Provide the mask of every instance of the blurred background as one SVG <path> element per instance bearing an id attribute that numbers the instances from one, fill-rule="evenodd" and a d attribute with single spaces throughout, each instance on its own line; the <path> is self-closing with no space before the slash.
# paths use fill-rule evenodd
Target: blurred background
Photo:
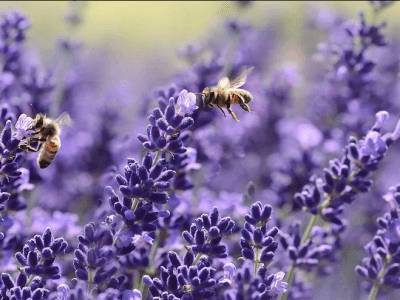
<path id="1" fill-rule="evenodd" d="M 27 15 L 33 25 L 29 33 L 29 43 L 41 52 L 42 58 L 51 54 L 54 49 L 54 40 L 67 33 L 63 18 L 71 6 L 82 6 L 83 23 L 73 34 L 84 42 L 86 53 L 90 55 L 95 51 L 106 51 L 108 55 L 104 58 L 117 69 L 121 78 L 129 79 L 134 73 L 145 77 L 151 72 L 152 84 L 162 83 L 180 68 L 182 61 L 177 59 L 177 50 L 187 44 L 206 39 L 212 30 L 221 28 L 226 20 L 237 18 L 259 27 L 273 22 L 280 27 L 279 47 L 282 60 L 297 60 L 303 55 L 299 50 L 304 40 L 305 21 L 312 8 L 323 7 L 345 16 L 355 16 L 359 11 L 368 10 L 368 1 L 296 1 L 292 2 L 278 1 L 255 1 L 250 5 L 246 5 L 246 1 L 196 1 L 192 2 L 168 1 L 149 1 L 137 2 L 121 1 L 103 2 L 33 1 L 1 1 L 0 10 L 19 10 Z M 400 5 L 396 5 L 382 15 L 391 25 L 397 24 Z M 136 91 L 142 92 L 146 81 L 140 84 L 131 79 Z"/>
<path id="2" fill-rule="evenodd" d="M 201 152 L 197 158 L 204 166 L 194 177 L 195 185 L 203 189 L 192 193 L 220 206 L 229 202 L 235 210 L 249 181 L 255 181 L 260 188 L 262 201 L 278 202 L 280 197 L 291 200 L 320 164 L 326 165 L 327 160 L 341 153 L 344 142 L 350 134 L 363 135 L 369 127 L 377 110 L 387 109 L 396 114 L 399 110 L 398 102 L 384 99 L 397 99 L 400 89 L 397 85 L 399 37 L 396 30 L 399 24 L 400 4 L 396 4 L 374 16 L 368 1 L 273 2 L 222 1 L 214 2 L 129 2 L 1 1 L 0 11 L 18 10 L 27 16 L 33 26 L 27 31 L 26 56 L 44 70 L 53 72 L 56 84 L 43 97 L 45 108 L 32 106 L 32 113 L 47 111 L 53 116 L 67 110 L 74 120 L 74 128 L 66 130 L 62 148 L 53 167 L 36 174 L 33 166 L 31 178 L 39 186 L 30 196 L 30 209 L 39 203 L 38 217 L 47 212 L 76 212 L 75 222 L 83 224 L 94 217 L 94 207 L 101 207 L 104 187 L 115 173 L 115 166 L 124 166 L 126 157 L 140 157 L 142 151 L 135 134 L 145 131 L 146 115 L 155 99 L 154 90 L 172 82 L 195 93 L 216 82 L 227 65 L 258 65 L 247 84 L 255 97 L 253 114 L 239 113 L 242 123 L 229 122 L 216 112 L 205 112 L 212 118 L 195 128 L 193 146 Z M 337 52 L 333 62 L 324 59 L 324 48 L 318 48 L 321 43 L 339 45 L 348 20 L 358 20 L 359 11 L 364 11 L 368 20 L 378 23 L 382 20 L 389 22 L 385 32 L 393 43 L 374 57 L 380 63 L 372 75 L 380 95 L 371 94 L 369 89 L 355 101 L 347 90 L 348 81 L 340 76 Z M 331 276 L 316 286 L 316 299 L 332 299 L 332 289 L 337 299 L 360 299 L 359 281 L 353 271 L 363 254 L 363 247 L 375 229 L 375 218 L 383 209 L 379 198 L 390 185 L 398 183 L 399 160 L 392 157 L 385 176 L 380 176 L 377 187 L 369 198 L 359 199 L 368 204 L 351 211 L 350 216 L 355 229 L 345 233 L 346 247 L 341 254 L 340 276 Z M 193 63 L 187 45 L 206 48 L 215 56 Z M 68 51 L 59 51 L 60 42 L 67 39 L 78 44 L 65 44 Z M 289 150 L 298 151 L 305 156 L 292 158 Z M 342 99 L 346 110 L 334 106 Z M 303 140 L 297 130 L 303 127 Z M 323 158 L 314 160 L 321 150 Z M 204 75 L 202 67 L 212 75 Z M 70 51 L 75 45 L 80 51 Z M 323 110 L 331 114 L 326 119 Z M 312 166 L 304 166 L 310 159 Z M 260 139 L 259 131 L 265 133 Z"/>

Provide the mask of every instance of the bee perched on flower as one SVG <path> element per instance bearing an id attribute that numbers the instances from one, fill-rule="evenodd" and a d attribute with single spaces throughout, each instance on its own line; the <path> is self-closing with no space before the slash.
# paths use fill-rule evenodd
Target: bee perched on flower
<path id="1" fill-rule="evenodd" d="M 69 125 L 71 121 L 68 113 L 64 113 L 54 120 L 42 114 L 37 114 L 34 119 L 30 118 L 25 115 L 21 115 L 15 127 L 19 129 L 16 133 L 27 138 L 18 146 L 21 150 L 33 152 L 39 152 L 37 160 L 38 166 L 41 168 L 45 168 L 49 166 L 54 159 L 61 146 L 61 141 L 60 137 L 62 125 Z"/>

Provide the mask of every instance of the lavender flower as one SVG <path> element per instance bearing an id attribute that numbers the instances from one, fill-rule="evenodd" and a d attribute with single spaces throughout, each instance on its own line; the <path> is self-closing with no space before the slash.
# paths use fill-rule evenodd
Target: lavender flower
<path id="1" fill-rule="evenodd" d="M 28 37 L 29 19 L 19 12 L 4 13 L 0 20 L 0 101 L 0 299 L 105 299 L 328 299 L 334 291 L 338 298 L 360 298 L 362 291 L 343 266 L 354 265 L 371 300 L 380 296 L 395 299 L 399 283 L 398 259 L 400 187 L 393 187 L 384 197 L 390 208 L 384 215 L 385 206 L 375 200 L 390 183 L 397 181 L 396 142 L 400 137 L 400 121 L 394 126 L 386 110 L 395 115 L 399 113 L 399 42 L 386 27 L 384 11 L 392 8 L 391 1 L 370 1 L 372 18 L 365 12 L 352 22 L 336 11 L 313 6 L 308 16 L 312 28 L 298 25 L 298 33 L 305 41 L 292 62 L 282 62 L 287 53 L 276 51 L 287 47 L 284 20 L 278 16 L 258 22 L 253 7 L 262 14 L 264 3 L 238 5 L 236 17 L 216 18 L 223 26 L 213 26 L 213 34 L 206 34 L 179 53 L 183 64 L 167 63 L 164 71 L 129 75 L 130 81 L 120 77 L 125 73 L 113 64 L 115 47 L 110 52 L 77 37 L 78 29 L 86 23 L 82 4 L 72 4 L 65 18 L 65 29 L 54 42 L 54 54 L 42 56 Z M 240 124 L 230 122 L 204 106 L 200 92 L 224 77 L 232 78 L 248 64 L 256 67 L 247 87 L 254 96 L 252 113 L 244 115 Z M 62 129 L 62 145 L 48 170 L 38 170 L 35 163 L 38 154 L 25 151 L 32 141 L 34 114 L 41 113 L 54 118 L 65 110 L 71 114 L 75 127 Z M 175 74 L 153 93 L 153 82 L 164 81 L 166 73 Z M 353 260 L 360 256 L 361 246 L 373 237 L 365 247 L 366 256 L 360 263 Z M 132 61 L 135 70 L 142 70 L 141 62 Z M 370 220 L 383 214 L 378 220 L 379 230 Z M 323 62 L 318 65 L 310 57 Z"/>
<path id="2" fill-rule="evenodd" d="M 76 278 L 88 282 L 89 287 L 95 285 L 98 287 L 105 286 L 105 288 L 118 286 L 119 284 L 118 279 L 112 276 L 117 272 L 117 266 L 109 263 L 113 256 L 113 254 L 109 246 L 113 245 L 113 237 L 111 232 L 108 228 L 100 227 L 96 228 L 94 224 L 87 224 L 84 229 L 84 234 L 79 236 L 78 235 L 79 244 L 74 253 L 74 265 Z"/>
<path id="3" fill-rule="evenodd" d="M 368 192 L 373 182 L 368 178 L 372 172 L 376 171 L 380 162 L 384 157 L 388 149 L 397 138 L 397 125 L 393 132 L 385 134 L 381 133 L 382 118 L 386 113 L 379 112 L 374 126 L 367 134 L 364 138 L 359 141 L 352 137 L 345 149 L 344 155 L 342 159 L 331 160 L 329 169 L 324 169 L 324 178 L 314 178 L 312 183 L 306 185 L 300 193 L 296 194 L 294 199 L 299 205 L 312 214 L 312 216 L 307 227 L 301 236 L 298 223 L 292 227 L 289 233 L 292 237 L 292 246 L 290 244 L 287 236 L 283 235 L 281 239 L 282 246 L 287 249 L 289 257 L 293 262 L 288 274 L 287 280 L 290 286 L 294 278 L 294 273 L 297 265 L 308 268 L 317 266 L 320 260 L 330 256 L 332 249 L 332 245 L 327 244 L 313 245 L 313 240 L 312 231 L 320 218 L 324 221 L 340 228 L 341 231 L 344 226 L 344 221 L 341 215 L 344 210 L 344 206 L 353 202 L 358 194 Z M 280 299 L 287 299 L 287 293 Z"/>
<path id="4" fill-rule="evenodd" d="M 190 117 L 185 117 L 181 115 L 182 111 L 186 114 L 190 111 L 194 111 L 192 107 L 188 108 L 183 108 L 183 104 L 178 104 L 178 108 L 181 113 L 177 113 L 175 109 L 175 101 L 172 97 L 169 101 L 168 106 L 161 102 L 159 108 L 154 109 L 149 117 L 150 124 L 147 128 L 147 137 L 143 135 L 139 135 L 138 138 L 142 143 L 145 148 L 151 151 L 166 151 L 175 154 L 181 154 L 186 151 L 183 145 L 183 137 L 181 135 L 181 131 L 187 129 L 193 125 L 193 119 Z M 191 95 L 187 95 L 188 99 Z"/>
<path id="5" fill-rule="evenodd" d="M 57 279 L 61 277 L 59 266 L 53 265 L 57 255 L 63 255 L 68 245 L 66 241 L 62 238 L 54 239 L 49 228 L 41 235 L 36 235 L 26 243 L 21 252 L 17 252 L 15 256 L 17 260 L 22 267 L 21 269 L 29 276 L 37 275 L 45 279 Z"/>
<path id="6" fill-rule="evenodd" d="M 15 134 L 15 138 L 21 140 L 28 137 L 33 134 L 33 130 L 31 129 L 33 125 L 34 120 L 30 117 L 29 117 L 25 114 L 21 114 L 18 119 L 15 125 L 15 130 L 16 130 Z"/>
<path id="7" fill-rule="evenodd" d="M 266 225 L 270 219 L 272 211 L 272 207 L 268 205 L 264 206 L 260 202 L 256 202 L 251 207 L 250 214 L 245 215 L 245 220 L 244 227 L 241 232 L 241 252 L 243 257 L 254 262 L 254 273 L 257 273 L 258 269 L 262 263 L 265 268 L 273 259 L 278 246 L 278 242 L 274 240 L 274 238 L 278 232 L 278 228 L 274 227 L 267 229 Z"/>
<path id="8" fill-rule="evenodd" d="M 374 126 L 363 139 L 358 140 L 354 138 L 350 138 L 343 157 L 341 160 L 331 160 L 329 169 L 324 169 L 324 178 L 315 179 L 313 183 L 305 186 L 301 193 L 297 194 L 294 200 L 300 205 L 308 209 L 313 214 L 321 214 L 323 218 L 329 222 L 343 225 L 338 215 L 341 214 L 343 205 L 354 201 L 356 194 L 368 191 L 372 183 L 368 178 L 369 174 L 377 169 L 379 163 L 385 155 L 390 145 L 397 139 L 398 131 L 397 127 L 392 133 L 381 134 L 382 116 L 382 111 L 377 114 L 377 121 Z M 320 200 L 325 199 L 325 202 Z"/>
<path id="9" fill-rule="evenodd" d="M 355 272 L 370 283 L 370 288 L 369 299 L 377 299 L 378 294 L 380 289 L 384 287 L 395 289 L 400 288 L 400 283 L 399 279 L 400 269 L 399 261 L 400 257 L 400 225 L 399 210 L 397 198 L 400 190 L 400 186 L 392 187 L 390 192 L 384 196 L 385 200 L 390 201 L 390 212 L 385 213 L 384 216 L 377 219 L 377 223 L 379 228 L 372 240 L 365 247 L 368 256 L 363 259 L 360 265 L 356 265 Z"/>
<path id="10" fill-rule="evenodd" d="M 198 107 L 196 104 L 196 95 L 192 93 L 187 92 L 186 90 L 182 90 L 179 94 L 176 106 L 177 104 L 177 113 L 180 115 L 184 116 L 188 114 L 191 115 Z"/>
<path id="11" fill-rule="evenodd" d="M 21 252 L 16 252 L 15 257 L 19 265 L 17 277 L 15 281 L 9 273 L 1 273 L 0 280 L 0 296 L 5 299 L 45 299 L 49 296 L 50 291 L 47 285 L 48 282 L 61 277 L 61 271 L 59 266 L 54 264 L 56 258 L 63 255 L 68 246 L 66 242 L 63 238 L 54 238 L 49 228 L 41 235 L 36 235 L 25 244 Z"/>
<path id="12" fill-rule="evenodd" d="M 257 299 L 273 299 L 282 294 L 286 292 L 287 288 L 286 282 L 281 281 L 285 273 L 279 272 L 272 274 L 268 275 L 265 268 L 260 268 L 257 275 L 252 275 L 251 269 L 247 267 L 243 267 L 240 272 L 237 272 L 232 283 L 232 288 L 225 292 L 224 299 L 228 300 L 240 298 L 241 299 L 245 299 L 253 297 Z"/>
<path id="13" fill-rule="evenodd" d="M 215 296 L 218 284 L 214 277 L 216 274 L 216 270 L 210 266 L 206 259 L 201 259 L 196 265 L 192 265 L 194 257 L 189 251 L 184 258 L 184 263 L 180 260 L 176 253 L 170 252 L 168 255 L 171 266 L 169 269 L 161 267 L 160 279 L 156 278 L 152 279 L 147 276 L 143 278 L 143 282 L 147 285 L 154 299 L 162 299 L 169 296 L 172 299 L 202 299 Z"/>
<path id="14" fill-rule="evenodd" d="M 165 204 L 168 199 L 168 195 L 166 192 L 170 187 L 169 182 L 175 174 L 174 171 L 166 168 L 163 161 L 153 161 L 152 155 L 147 154 L 143 160 L 142 165 L 139 165 L 135 160 L 130 159 L 125 169 L 125 175 L 124 177 L 120 175 L 116 177 L 117 180 L 120 185 L 120 191 L 127 199 L 140 198 L 148 199 L 148 201 L 156 203 Z"/>
<path id="15" fill-rule="evenodd" d="M 192 223 L 189 231 L 183 231 L 182 236 L 189 245 L 191 249 L 199 258 L 202 253 L 210 257 L 215 257 L 224 258 L 228 255 L 226 246 L 220 243 L 224 236 L 231 234 L 235 225 L 234 221 L 229 218 L 230 217 L 220 218 L 219 213 L 217 208 L 214 208 L 210 214 L 203 214 Z"/>
<path id="16" fill-rule="evenodd" d="M 2 130 L 1 135 L 0 152 L 1 150 L 0 170 L 2 175 L 0 179 L 0 230 L 2 237 L 0 244 L 0 251 L 4 248 L 13 249 L 17 246 L 15 240 L 19 240 L 14 235 L 8 232 L 14 221 L 10 216 L 10 212 L 20 211 L 26 209 L 26 203 L 23 196 L 23 192 L 32 188 L 32 186 L 29 182 L 29 171 L 23 167 L 24 158 L 18 146 L 25 142 L 25 138 L 29 138 L 30 133 L 28 127 L 32 121 L 25 115 L 21 115 L 16 124 L 16 130 L 13 130 L 11 120 L 7 120 Z"/>
<path id="17" fill-rule="evenodd" d="M 26 30 L 31 26 L 28 20 L 25 16 L 18 12 L 11 12 L 13 13 L 4 14 L 1 21 L 0 26 L 1 29 L 0 34 L 0 52 L 3 57 L 4 61 L 3 71 L 8 72 L 17 78 L 21 73 L 21 69 L 22 67 L 20 59 L 21 57 L 21 43 L 25 40 L 26 34 Z"/>
<path id="18" fill-rule="evenodd" d="M 1 297 L 5 299 L 29 299 L 29 298 L 37 300 L 45 299 L 49 293 L 48 289 L 44 288 L 43 284 L 40 280 L 35 278 L 28 285 L 28 280 L 26 274 L 20 273 L 15 282 L 12 277 L 8 274 L 2 272 L 0 279 L 0 285 Z"/>

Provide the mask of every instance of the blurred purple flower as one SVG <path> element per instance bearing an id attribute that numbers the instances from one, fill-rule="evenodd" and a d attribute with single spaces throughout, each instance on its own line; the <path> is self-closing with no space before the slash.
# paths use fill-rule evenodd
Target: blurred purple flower
<path id="1" fill-rule="evenodd" d="M 152 245 L 154 240 L 153 238 L 149 236 L 146 232 L 144 232 L 139 235 L 137 234 L 132 237 L 133 241 L 133 243 L 136 247 L 137 248 L 144 248 L 149 245 Z"/>
<path id="2" fill-rule="evenodd" d="M 177 113 L 182 116 L 193 114 L 193 113 L 198 107 L 196 104 L 196 100 L 197 98 L 195 94 L 191 93 L 184 89 L 179 93 L 176 105 L 177 107 Z"/>
<path id="3" fill-rule="evenodd" d="M 287 290 L 288 284 L 284 280 L 285 273 L 283 272 L 278 272 L 274 274 L 274 279 L 271 285 L 271 289 L 273 294 L 278 295 L 285 293 Z"/>
<path id="4" fill-rule="evenodd" d="M 30 117 L 25 114 L 21 114 L 18 119 L 15 125 L 15 129 L 16 129 L 15 133 L 15 137 L 20 140 L 21 140 L 28 137 L 34 132 L 32 129 L 33 123 L 34 125 L 34 120 Z"/>

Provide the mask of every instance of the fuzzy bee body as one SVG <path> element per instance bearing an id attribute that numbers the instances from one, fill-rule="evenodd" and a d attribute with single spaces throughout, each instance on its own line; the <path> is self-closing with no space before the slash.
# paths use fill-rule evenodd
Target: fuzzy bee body
<path id="1" fill-rule="evenodd" d="M 39 152 L 37 160 L 37 163 L 40 168 L 46 168 L 51 164 L 55 157 L 61 146 L 61 141 L 59 136 L 61 131 L 59 126 L 58 121 L 51 119 L 41 114 L 38 114 L 35 119 L 35 129 L 38 130 L 38 136 L 39 144 Z"/>
<path id="2" fill-rule="evenodd" d="M 211 87 L 206 87 L 202 92 L 204 104 L 211 108 L 217 106 L 223 113 L 225 115 L 223 108 L 225 108 L 235 121 L 239 121 L 237 116 L 232 109 L 232 105 L 238 104 L 244 111 L 249 112 L 251 111 L 250 107 L 248 104 L 253 98 L 250 92 L 246 90 L 240 88 L 246 81 L 247 75 L 253 68 L 249 68 L 240 73 L 238 77 L 237 77 L 231 81 L 226 77 L 223 78 L 219 81 L 217 86 Z"/>
<path id="3" fill-rule="evenodd" d="M 59 137 L 60 136 L 54 136 L 48 138 L 41 147 L 37 160 L 37 163 L 40 168 L 45 168 L 49 166 L 54 159 L 61 146 L 61 141 Z"/>
<path id="4" fill-rule="evenodd" d="M 20 146 L 21 149 L 28 151 L 34 152 L 38 152 L 37 163 L 40 168 L 46 168 L 51 164 L 59 150 L 61 146 L 61 140 L 60 138 L 61 130 L 60 126 L 66 124 L 70 123 L 70 119 L 69 114 L 63 113 L 55 120 L 51 119 L 42 114 L 37 114 L 34 120 L 31 128 L 35 133 L 30 138 L 28 143 Z M 34 143 L 38 145 L 35 147 L 31 146 Z"/>

